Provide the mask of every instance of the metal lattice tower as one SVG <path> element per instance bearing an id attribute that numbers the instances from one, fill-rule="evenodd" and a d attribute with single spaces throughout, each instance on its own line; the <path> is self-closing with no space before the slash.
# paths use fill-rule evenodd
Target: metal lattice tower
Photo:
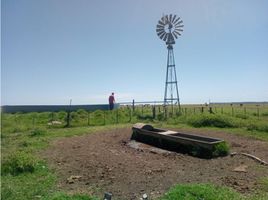
<path id="1" fill-rule="evenodd" d="M 168 51 L 167 64 L 166 79 L 165 86 L 164 101 L 164 105 L 172 104 L 178 104 L 178 105 L 180 109 L 180 102 L 178 89 L 178 85 L 176 73 L 175 62 L 173 50 L 173 46 L 175 43 L 175 39 L 177 39 L 181 34 L 183 25 L 182 24 L 183 21 L 178 17 L 175 15 L 169 14 L 171 15 L 166 15 L 161 18 L 158 22 L 156 29 L 157 34 L 160 38 L 161 39 L 165 41 L 167 46 Z"/>

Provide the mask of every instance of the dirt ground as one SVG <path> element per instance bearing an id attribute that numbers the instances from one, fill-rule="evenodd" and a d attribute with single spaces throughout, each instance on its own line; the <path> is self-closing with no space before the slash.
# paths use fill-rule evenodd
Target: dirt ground
<path id="1" fill-rule="evenodd" d="M 59 177 L 58 188 L 66 191 L 70 193 L 84 193 L 96 195 L 102 197 L 104 192 L 111 192 L 115 199 L 138 199 L 145 193 L 149 195 L 150 199 L 155 199 L 163 194 L 172 186 L 176 184 L 193 183 L 212 183 L 218 185 L 229 186 L 242 193 L 250 193 L 259 188 L 258 181 L 261 177 L 268 176 L 268 167 L 264 166 L 252 159 L 241 155 L 229 156 L 213 159 L 202 159 L 183 154 L 165 151 L 157 148 L 130 140 L 131 134 L 131 128 L 125 128 L 123 129 L 116 129 L 106 132 L 100 132 L 82 136 L 78 136 L 56 140 L 43 154 L 47 160 L 51 168 L 54 168 Z M 221 138 L 225 139 L 231 146 L 231 152 L 240 152 L 249 153 L 268 161 L 268 143 L 222 132 L 209 131 L 198 131 L 198 134 L 203 135 Z"/>

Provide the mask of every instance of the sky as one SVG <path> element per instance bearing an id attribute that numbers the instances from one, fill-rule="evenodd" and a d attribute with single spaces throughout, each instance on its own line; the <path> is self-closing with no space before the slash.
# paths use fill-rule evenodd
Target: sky
<path id="1" fill-rule="evenodd" d="M 164 14 L 175 14 L 181 17 L 184 25 L 182 36 L 175 41 L 174 52 L 180 98 L 182 104 L 213 102 L 258 101 L 268 101 L 268 0 L 206 0 L 202 1 L 192 0 L 81 0 L 1 0 L 1 105 L 41 105 L 68 104 L 71 98 L 73 104 L 100 104 L 107 103 L 109 94 L 114 91 L 117 102 L 134 101 L 150 101 L 163 100 L 166 74 L 167 50 L 165 43 L 157 37 L 155 29 L 158 21 Z"/>

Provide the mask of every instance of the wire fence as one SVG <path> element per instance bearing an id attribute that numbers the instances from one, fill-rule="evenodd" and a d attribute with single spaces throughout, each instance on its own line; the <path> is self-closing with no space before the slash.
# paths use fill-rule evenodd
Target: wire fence
<path id="1" fill-rule="evenodd" d="M 157 102 L 138 102 L 122 103 L 118 109 L 112 110 L 104 110 L 88 111 L 81 109 L 74 111 L 46 112 L 18 113 L 10 114 L 2 113 L 2 131 L 13 132 L 29 130 L 40 128 L 54 128 L 90 126 L 99 126 L 111 124 L 134 123 L 141 121 L 165 121 L 171 118 L 193 116 L 191 115 L 210 114 L 220 114 L 245 119 L 249 117 L 259 120 L 264 120 L 268 122 L 268 105 L 232 105 L 234 104 L 226 105 L 181 105 L 180 107 L 177 105 L 166 105 L 160 104 L 164 102 Z"/>

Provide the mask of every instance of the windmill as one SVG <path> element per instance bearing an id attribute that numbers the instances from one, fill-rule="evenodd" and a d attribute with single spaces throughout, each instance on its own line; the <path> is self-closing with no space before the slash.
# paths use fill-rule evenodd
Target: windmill
<path id="1" fill-rule="evenodd" d="M 161 39 L 166 42 L 167 47 L 168 51 L 167 64 L 166 79 L 165 86 L 164 101 L 164 105 L 166 105 L 171 104 L 173 109 L 173 105 L 174 101 L 177 105 L 178 104 L 180 110 L 180 104 L 178 88 L 176 72 L 174 55 L 173 50 L 173 46 L 175 43 L 175 39 L 177 39 L 180 35 L 181 37 L 181 32 L 183 31 L 182 27 L 185 26 L 181 23 L 183 22 L 180 17 L 176 17 L 178 16 L 176 15 L 169 14 L 171 15 L 165 15 L 159 20 L 157 25 L 156 28 L 156 32 L 160 39 Z"/>

